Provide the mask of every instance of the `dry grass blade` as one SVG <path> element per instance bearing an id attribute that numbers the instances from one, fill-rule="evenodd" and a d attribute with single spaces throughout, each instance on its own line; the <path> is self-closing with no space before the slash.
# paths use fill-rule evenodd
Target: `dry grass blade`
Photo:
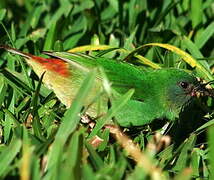
<path id="1" fill-rule="evenodd" d="M 162 175 L 161 169 L 157 168 L 154 164 L 149 158 L 149 157 L 142 152 L 138 145 L 139 144 L 136 144 L 126 135 L 122 132 L 118 126 L 112 125 L 107 125 L 104 127 L 109 129 L 111 134 L 113 134 L 113 135 L 119 144 L 125 149 L 129 156 L 131 156 L 138 166 L 142 167 L 144 171 L 152 177 L 152 179 L 156 180 L 165 179 L 163 173 Z"/>
<path id="2" fill-rule="evenodd" d="M 183 60 L 187 62 L 190 66 L 194 68 L 195 67 L 199 69 L 199 71 L 201 71 L 208 79 L 212 79 L 212 75 L 195 59 L 189 54 L 186 52 L 174 46 L 169 44 L 157 43 L 148 43 L 150 44 L 146 44 L 140 47 L 141 48 L 149 46 L 158 46 L 164 48 L 173 52 L 181 56 Z"/>

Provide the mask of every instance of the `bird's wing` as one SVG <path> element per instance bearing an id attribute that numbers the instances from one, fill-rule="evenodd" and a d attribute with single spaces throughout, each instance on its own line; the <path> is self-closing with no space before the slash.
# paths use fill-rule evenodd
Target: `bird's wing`
<path id="1" fill-rule="evenodd" d="M 99 66 L 103 68 L 108 78 L 108 79 L 111 83 L 113 88 L 118 92 L 122 94 L 133 88 L 137 90 L 133 98 L 143 100 L 142 97 L 141 93 L 138 93 L 138 90 L 143 88 L 141 87 L 146 85 L 141 82 L 145 79 L 145 74 L 148 72 L 143 71 L 140 69 L 130 64 L 119 62 L 115 60 L 106 58 L 98 57 L 94 57 L 87 55 L 78 53 L 56 52 L 45 52 L 47 55 L 60 59 L 69 64 L 69 68 L 72 69 L 77 69 L 81 72 L 85 72 L 90 71 L 90 70 Z"/>

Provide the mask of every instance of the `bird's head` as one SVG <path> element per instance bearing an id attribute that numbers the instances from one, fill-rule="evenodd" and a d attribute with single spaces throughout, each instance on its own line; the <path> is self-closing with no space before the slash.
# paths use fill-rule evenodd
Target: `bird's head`
<path id="1" fill-rule="evenodd" d="M 172 69 L 168 71 L 164 77 L 165 79 L 166 94 L 167 99 L 166 100 L 169 108 L 177 113 L 179 113 L 187 106 L 193 102 L 193 100 L 200 96 L 213 96 L 213 90 L 207 88 L 207 85 L 211 83 L 212 81 L 207 83 L 203 83 L 197 79 L 197 78 L 182 70 L 174 69 Z"/>

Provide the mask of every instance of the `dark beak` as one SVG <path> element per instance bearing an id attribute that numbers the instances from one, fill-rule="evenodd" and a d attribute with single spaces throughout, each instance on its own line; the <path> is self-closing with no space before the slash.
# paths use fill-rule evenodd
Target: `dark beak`
<path id="1" fill-rule="evenodd" d="M 213 85 L 214 81 L 214 80 L 208 82 L 206 83 L 201 83 L 200 81 L 199 85 L 192 89 L 191 94 L 191 96 L 195 96 L 199 97 L 206 96 L 214 97 L 214 90 L 211 86 L 212 83 Z"/>

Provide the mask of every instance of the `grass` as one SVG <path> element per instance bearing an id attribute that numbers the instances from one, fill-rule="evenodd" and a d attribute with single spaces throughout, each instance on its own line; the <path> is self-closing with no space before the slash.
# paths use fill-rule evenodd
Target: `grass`
<path id="1" fill-rule="evenodd" d="M 214 149 L 213 116 L 204 109 L 205 105 L 212 110 L 213 106 L 213 98 L 202 99 L 202 107 L 196 107 L 191 114 L 183 117 L 178 121 L 161 136 L 161 127 L 145 126 L 139 130 L 135 129 L 126 130 L 126 135 L 119 136 L 117 129 L 110 129 L 101 130 L 102 126 L 117 112 L 117 108 L 123 105 L 130 97 L 131 91 L 121 97 L 116 106 L 111 108 L 106 115 L 91 132 L 79 122 L 81 117 L 77 115 L 81 112 L 84 100 L 94 83 L 96 71 L 91 72 L 86 78 L 72 106 L 68 109 L 56 98 L 53 92 L 46 88 L 32 70 L 21 58 L 12 55 L 1 50 L 0 74 L 0 174 L 1 179 L 20 179 L 24 180 L 33 179 L 130 179 L 212 179 L 214 170 L 214 160 L 213 153 Z M 34 0 L 25 1 L 21 0 L 2 0 L 0 4 L 0 44 L 7 44 L 18 49 L 38 55 L 44 50 L 67 51 L 82 51 L 94 55 L 126 60 L 145 69 L 165 68 L 172 67 L 184 69 L 208 81 L 213 79 L 214 55 L 213 43 L 214 39 L 214 19 L 213 0 L 174 0 L 156 1 L 136 0 L 128 1 L 110 0 L 106 1 L 102 0 L 46 0 L 42 1 Z M 96 135 L 104 140 L 96 148 L 91 145 Z M 127 144 L 129 138 L 139 145 Z"/>

